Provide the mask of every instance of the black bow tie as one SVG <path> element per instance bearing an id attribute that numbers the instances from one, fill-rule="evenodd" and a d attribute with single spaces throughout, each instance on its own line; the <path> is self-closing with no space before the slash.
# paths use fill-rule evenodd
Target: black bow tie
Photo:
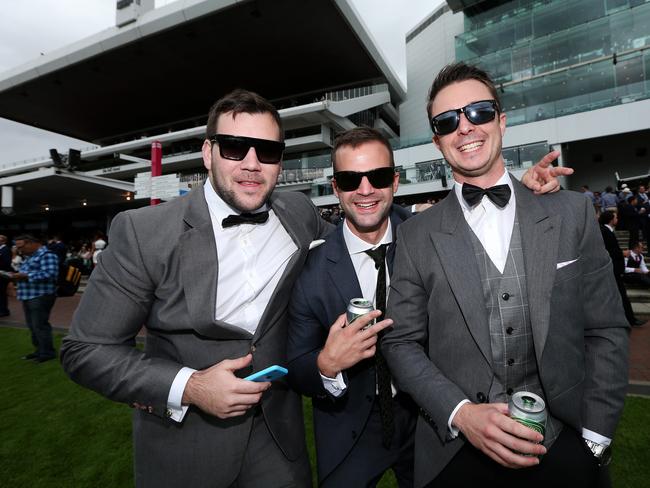
<path id="1" fill-rule="evenodd" d="M 501 208 L 505 207 L 509 200 L 511 195 L 511 188 L 506 184 L 498 185 L 485 189 L 466 183 L 464 183 L 462 187 L 462 194 L 466 202 L 472 207 L 479 203 L 484 195 L 485 195 L 496 205 Z"/>
<path id="2" fill-rule="evenodd" d="M 262 211 L 264 212 L 252 213 L 244 213 L 237 215 L 230 215 L 222 220 L 222 227 L 226 228 L 246 223 L 249 224 L 260 224 L 264 223 L 268 220 L 269 216 L 269 211 Z"/>

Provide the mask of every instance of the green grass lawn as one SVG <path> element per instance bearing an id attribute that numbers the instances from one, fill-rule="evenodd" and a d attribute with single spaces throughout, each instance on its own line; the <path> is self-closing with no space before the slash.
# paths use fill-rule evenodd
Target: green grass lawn
<path id="1" fill-rule="evenodd" d="M 111 402 L 74 384 L 66 377 L 57 360 L 39 364 L 19 359 L 22 355 L 32 351 L 28 331 L 0 327 L 0 371 L 3 411 L 0 426 L 0 487 L 63 488 L 89 487 L 118 488 L 133 486 L 130 410 L 127 406 Z M 630 397 L 627 401 L 622 421 L 617 434 L 612 469 L 615 488 L 650 486 L 650 399 Z M 314 456 L 310 401 L 305 401 L 308 442 L 312 461 Z M 381 488 L 397 486 L 389 473 L 380 483 Z M 61 338 L 56 337 L 57 350 Z"/>

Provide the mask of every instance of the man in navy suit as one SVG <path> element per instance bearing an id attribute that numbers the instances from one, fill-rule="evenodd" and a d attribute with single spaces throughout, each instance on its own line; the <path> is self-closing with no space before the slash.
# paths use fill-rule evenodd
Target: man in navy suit
<path id="1" fill-rule="evenodd" d="M 393 195 L 398 186 L 399 174 L 395 172 L 392 150 L 384 136 L 370 128 L 355 128 L 340 135 L 335 142 L 332 159 L 334 168 L 333 189 L 345 214 L 345 219 L 327 238 L 324 244 L 311 251 L 304 269 L 295 286 L 290 305 L 290 319 L 288 337 L 289 382 L 302 393 L 312 397 L 319 481 L 321 487 L 347 487 L 374 486 L 389 468 L 393 469 L 400 487 L 413 486 L 414 432 L 416 415 L 410 398 L 391 387 L 386 366 L 380 364 L 383 358 L 376 356 L 377 335 L 393 321 L 379 320 L 385 299 L 377 288 L 378 280 L 385 289 L 389 280 L 386 263 L 390 269 L 395 228 L 411 214 L 393 203 Z M 378 309 L 346 325 L 345 312 L 351 298 L 365 297 Z M 371 257 L 366 250 L 388 250 L 378 258 Z M 376 324 L 362 330 L 372 319 L 379 319 Z"/>

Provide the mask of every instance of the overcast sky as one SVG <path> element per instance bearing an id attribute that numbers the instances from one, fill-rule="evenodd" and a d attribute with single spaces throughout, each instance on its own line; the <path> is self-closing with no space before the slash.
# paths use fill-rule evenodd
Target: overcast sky
<path id="1" fill-rule="evenodd" d="M 115 21 L 115 0 L 30 0 L 26 1 L 0 0 L 2 11 L 0 18 L 0 72 L 18 66 L 39 56 L 113 26 Z M 405 47 L 405 34 L 416 24 L 435 9 L 444 0 L 351 0 L 371 34 L 402 81 L 406 86 Z M 0 118 L 0 164 L 31 158 L 47 157 L 49 148 L 56 147 L 63 153 L 70 147 L 83 147 L 88 146 L 78 141 L 12 122 Z M 176 0 L 156 0 L 156 8 L 171 3 Z"/>

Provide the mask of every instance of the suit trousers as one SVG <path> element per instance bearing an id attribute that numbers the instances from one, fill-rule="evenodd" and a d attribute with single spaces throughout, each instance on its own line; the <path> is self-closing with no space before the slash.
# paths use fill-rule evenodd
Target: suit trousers
<path id="1" fill-rule="evenodd" d="M 565 426 L 559 436 L 537 466 L 523 469 L 512 469 L 501 466 L 467 442 L 431 484 L 427 488 L 453 488 L 483 486 L 525 486 L 529 488 L 546 488 L 554 486 L 569 486 L 573 488 L 611 488 L 608 469 L 599 467 L 596 459 L 577 432 Z"/>
<path id="2" fill-rule="evenodd" d="M 23 308 L 26 321 L 31 333 L 31 339 L 39 358 L 53 358 L 56 354 L 53 344 L 52 329 L 49 319 L 50 312 L 55 302 L 56 296 L 52 294 L 50 295 L 44 295 L 27 300 L 23 300 Z"/>
<path id="3" fill-rule="evenodd" d="M 615 275 L 616 284 L 620 294 L 621 298 L 626 319 L 627 319 L 630 325 L 634 324 L 635 318 L 634 313 L 630 302 L 626 290 L 622 276 Z"/>
<path id="4" fill-rule="evenodd" d="M 395 429 L 390 448 L 385 448 L 382 443 L 382 427 L 378 401 L 376 398 L 364 429 L 348 455 L 320 484 L 320 488 L 371 488 L 375 487 L 386 471 L 392 468 L 400 488 L 411 488 L 413 484 L 414 462 L 414 439 L 416 419 L 415 406 L 409 396 L 399 392 L 393 399 Z"/>
<path id="5" fill-rule="evenodd" d="M 7 293 L 7 289 L 9 281 L 0 277 L 0 316 L 4 316 L 9 315 L 8 302 Z"/>
<path id="6" fill-rule="evenodd" d="M 254 419 L 247 447 L 239 474 L 230 488 L 312 488 L 311 473 L 307 450 L 295 461 L 289 461 L 284 455 L 273 438 L 260 411 L 259 410 Z"/>

